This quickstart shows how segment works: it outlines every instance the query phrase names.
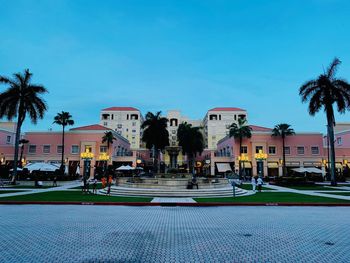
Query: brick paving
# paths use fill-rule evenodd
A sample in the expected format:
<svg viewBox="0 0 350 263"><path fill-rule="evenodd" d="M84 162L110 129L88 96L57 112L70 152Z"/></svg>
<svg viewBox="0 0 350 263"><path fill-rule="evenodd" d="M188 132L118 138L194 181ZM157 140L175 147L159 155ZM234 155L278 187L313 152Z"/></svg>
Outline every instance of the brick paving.
<svg viewBox="0 0 350 263"><path fill-rule="evenodd" d="M85 206L13 205L9 206L1 205L0 210L0 262L173 262L350 262L350 209L342 207L211 207L207 208L193 207L138 207L116 206Z"/></svg>

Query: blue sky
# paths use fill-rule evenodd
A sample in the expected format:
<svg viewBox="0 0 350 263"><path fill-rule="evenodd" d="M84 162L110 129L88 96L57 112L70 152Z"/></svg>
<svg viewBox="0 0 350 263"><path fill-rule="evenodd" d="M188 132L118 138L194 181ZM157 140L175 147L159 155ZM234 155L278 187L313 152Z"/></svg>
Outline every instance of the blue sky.
<svg viewBox="0 0 350 263"><path fill-rule="evenodd" d="M50 93L45 97L50 107L44 119L34 126L27 121L23 130L46 130L50 128L58 129L52 123L53 115L62 110L71 112L77 125L98 123L100 109L111 106L135 106L143 112L173 109L180 109L191 118L203 118L207 110L216 106L228 106L239 107L247 109L250 123L270 127L281 122L289 123L298 131L324 131L326 122L323 112L312 118L307 114L307 105L301 103L297 89L305 81L318 76L336 55L343 61L338 74L350 81L350 2L337 0L283 1L206 1L202 0L152 1L95 1L89 0L47 1L16 1L0 0L0 74L7 76L29 67L34 74L33 82L45 85ZM337 117L337 121L349 121L349 113ZM0 92L5 88L0 85Z"/></svg>

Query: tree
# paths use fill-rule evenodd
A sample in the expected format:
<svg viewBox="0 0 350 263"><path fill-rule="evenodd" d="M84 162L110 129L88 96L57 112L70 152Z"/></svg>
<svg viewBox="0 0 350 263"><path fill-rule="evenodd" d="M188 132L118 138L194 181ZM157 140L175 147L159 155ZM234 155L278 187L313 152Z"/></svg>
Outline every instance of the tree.
<svg viewBox="0 0 350 263"><path fill-rule="evenodd" d="M285 138L288 136L294 135L295 133L294 131L289 124L282 123L277 125L276 125L272 131L272 136L281 137L282 139L282 145L283 163L283 170L282 172L284 177L286 174L286 170L285 145Z"/></svg>
<svg viewBox="0 0 350 263"><path fill-rule="evenodd" d="M251 132L252 130L250 126L246 124L248 123L247 122L246 118L238 118L238 124L236 123L231 124L229 132L229 136L239 140L239 152L241 156L242 150L242 142L244 138L251 138ZM241 158L239 158L239 174L241 177L242 173L241 162Z"/></svg>
<svg viewBox="0 0 350 263"><path fill-rule="evenodd" d="M71 114L68 112L62 111L61 113L57 113L57 114L54 118L54 124L57 124L62 126L62 147L61 160L61 164L60 169L63 174L64 172L64 165L65 139L65 127L69 125L74 125L74 121L72 118Z"/></svg>
<svg viewBox="0 0 350 263"><path fill-rule="evenodd" d="M178 128L177 135L179 143L179 147L181 145L183 154L186 154L188 158L188 166L190 170L193 174L194 172L194 160L197 154L198 153L202 153L204 149L204 140L203 135L201 131L201 127L192 127L192 125L187 123L188 122L183 122L185 123L180 124Z"/></svg>
<svg viewBox="0 0 350 263"><path fill-rule="evenodd" d="M154 171L158 172L159 168L158 160L159 158L159 152L165 149L165 147L169 145L169 134L167 129L167 125L168 119L164 117L161 117L161 113L160 111L155 114L148 112L145 117L145 120L141 126L142 129L144 129L142 137L142 141L146 142L146 148L153 150L153 157L155 161L154 164Z"/></svg>
<svg viewBox="0 0 350 263"><path fill-rule="evenodd" d="M102 138L102 143L107 143L107 152L109 155L109 149L111 144L113 144L113 141L116 140L116 139L111 131L106 131L103 137ZM107 162L108 162L107 160L105 164L106 166L104 168L104 177L107 169Z"/></svg>
<svg viewBox="0 0 350 263"><path fill-rule="evenodd" d="M20 159L20 165L21 169L23 165L22 161L24 149L25 144L28 144L29 142L29 140L25 139L20 139L19 143L21 146L21 151L19 161Z"/></svg>
<svg viewBox="0 0 350 263"><path fill-rule="evenodd" d="M47 105L41 96L42 94L47 93L47 89L41 85L31 84L32 72L31 74L27 68L23 74L19 73L14 74L12 79L4 76L0 76L0 84L5 84L9 86L4 92L0 93L0 118L6 117L9 121L17 117L17 122L15 144L14 162L13 166L12 183L15 183L17 172L18 161L19 143L22 125L27 115L28 115L32 123L36 124L38 119L42 119L47 109Z"/></svg>
<svg viewBox="0 0 350 263"><path fill-rule="evenodd" d="M299 94L303 103L309 101L308 110L310 115L313 116L323 108L326 114L327 120L327 126L328 138L330 143L331 181L331 185L336 185L335 166L334 130L335 121L333 105L337 104L337 111L342 114L346 111L350 109L350 85L346 80L337 78L335 77L337 69L341 62L338 58L335 58L327 70L327 71L320 75L316 79L308 81L301 86L299 90Z"/></svg>

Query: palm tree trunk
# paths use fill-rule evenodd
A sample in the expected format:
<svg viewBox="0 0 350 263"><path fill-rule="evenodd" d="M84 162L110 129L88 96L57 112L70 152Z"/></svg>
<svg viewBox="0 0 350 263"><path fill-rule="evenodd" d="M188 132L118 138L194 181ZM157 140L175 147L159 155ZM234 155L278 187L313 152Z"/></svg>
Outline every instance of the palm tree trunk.
<svg viewBox="0 0 350 263"><path fill-rule="evenodd" d="M330 171L331 177L331 185L334 186L338 183L336 183L336 179L335 170L336 170L335 165L335 157L334 138L334 122L333 109L328 109L327 112L327 127L329 136L330 146L330 157L331 167Z"/></svg>
<svg viewBox="0 0 350 263"><path fill-rule="evenodd" d="M285 156L286 158L285 149L285 139L286 138L282 137L282 145L283 149L282 147L283 161L282 159L283 163L283 167L282 174L284 176L286 176L286 160Z"/></svg>
<svg viewBox="0 0 350 263"><path fill-rule="evenodd" d="M242 138L240 138L239 143L239 177L241 178L242 173L241 164L241 156L242 142Z"/></svg>
<svg viewBox="0 0 350 263"><path fill-rule="evenodd" d="M23 107L21 103L19 109L18 114L18 118L16 130L15 146L14 161L13 166L13 170L11 182L13 184L17 183L16 182L17 175L18 157L19 147L19 143L21 132L21 127L24 119L22 115Z"/></svg>
<svg viewBox="0 0 350 263"><path fill-rule="evenodd" d="M65 136L65 127L66 126L62 125L63 129L62 127L62 147L61 162L61 171L63 175L64 173L64 152Z"/></svg>
<svg viewBox="0 0 350 263"><path fill-rule="evenodd" d="M23 166L22 160L23 156L24 148L24 144L22 144L21 148L20 159L19 157L20 164L20 168L24 167Z"/></svg>

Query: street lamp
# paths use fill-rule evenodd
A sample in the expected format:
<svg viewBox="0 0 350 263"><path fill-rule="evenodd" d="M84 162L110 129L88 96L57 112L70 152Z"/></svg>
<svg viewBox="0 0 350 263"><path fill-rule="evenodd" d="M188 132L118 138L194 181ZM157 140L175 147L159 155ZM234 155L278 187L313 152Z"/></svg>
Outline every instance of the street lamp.
<svg viewBox="0 0 350 263"><path fill-rule="evenodd" d="M260 174L263 178L264 174L263 161L267 159L268 155L265 153L260 149L259 152L254 155L255 158L257 162L258 174L259 176Z"/></svg>
<svg viewBox="0 0 350 263"><path fill-rule="evenodd" d="M90 149L86 149L86 151L81 153L81 157L84 161L84 178L87 178L88 175L90 170L90 163L94 156L94 154L93 153L88 150Z"/></svg>

